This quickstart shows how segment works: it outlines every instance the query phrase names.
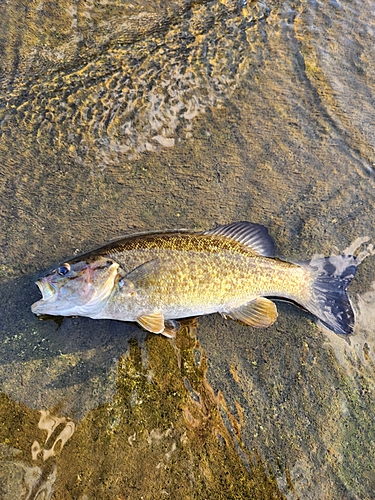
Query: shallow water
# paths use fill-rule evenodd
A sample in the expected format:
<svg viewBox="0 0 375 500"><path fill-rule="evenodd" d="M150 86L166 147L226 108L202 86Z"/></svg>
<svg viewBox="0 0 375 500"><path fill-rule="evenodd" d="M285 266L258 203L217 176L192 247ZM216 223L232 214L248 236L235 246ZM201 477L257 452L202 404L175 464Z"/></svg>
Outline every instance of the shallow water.
<svg viewBox="0 0 375 500"><path fill-rule="evenodd" d="M0 132L0 197L1 361L0 492L3 499L178 498L242 498L371 499L374 491L375 427L375 255L369 255L361 264L350 290L357 313L356 330L349 342L317 325L313 317L289 304L278 304L279 318L272 328L257 330L211 315L186 324L175 341L146 333L130 323L72 318L59 322L37 320L29 306L40 297L33 280L57 262L129 232L180 227L203 229L234 220L249 220L267 225L281 255L292 260L308 259L317 254L340 254L359 237L371 238L361 246L371 254L374 241L374 57L375 11L371 1L248 2L216 1L144 2L90 1L27 4L12 0L3 6L0 24L1 63Z"/></svg>

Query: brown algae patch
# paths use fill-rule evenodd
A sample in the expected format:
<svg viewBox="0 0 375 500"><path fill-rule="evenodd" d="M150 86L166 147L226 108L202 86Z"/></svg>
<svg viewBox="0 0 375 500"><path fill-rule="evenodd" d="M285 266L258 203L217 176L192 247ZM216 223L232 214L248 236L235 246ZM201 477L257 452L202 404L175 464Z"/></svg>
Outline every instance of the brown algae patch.
<svg viewBox="0 0 375 500"><path fill-rule="evenodd" d="M154 499L169 495L179 499L208 498L240 499L244 498L271 499L284 498L280 493L275 479L256 454L248 452L240 442L240 426L237 422L236 441L229 433L222 417L222 412L229 414L221 395L216 396L206 380L207 363L203 355L198 368L193 357L197 347L196 340L189 335L189 328L185 326L176 340L176 345L158 336L150 336L147 341L147 360L142 354L142 349L133 341L127 354L121 358L118 368L118 391L113 402L90 412L78 426L74 437L66 445L59 459L64 457L56 493L59 498L80 498L85 495L103 498L134 498L134 494L145 499ZM181 360L180 367L175 355L175 349L179 350ZM235 423L234 417L230 415L230 422Z"/></svg>

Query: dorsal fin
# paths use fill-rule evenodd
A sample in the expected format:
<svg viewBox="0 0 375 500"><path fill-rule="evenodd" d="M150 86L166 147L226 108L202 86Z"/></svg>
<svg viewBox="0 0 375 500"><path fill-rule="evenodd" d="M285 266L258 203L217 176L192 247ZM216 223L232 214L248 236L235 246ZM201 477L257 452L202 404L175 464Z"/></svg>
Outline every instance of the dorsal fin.
<svg viewBox="0 0 375 500"><path fill-rule="evenodd" d="M273 240L269 235L266 227L262 225L244 221L219 226L214 229L205 232L204 234L220 235L232 239L249 247L257 254L267 257L274 257L275 250Z"/></svg>

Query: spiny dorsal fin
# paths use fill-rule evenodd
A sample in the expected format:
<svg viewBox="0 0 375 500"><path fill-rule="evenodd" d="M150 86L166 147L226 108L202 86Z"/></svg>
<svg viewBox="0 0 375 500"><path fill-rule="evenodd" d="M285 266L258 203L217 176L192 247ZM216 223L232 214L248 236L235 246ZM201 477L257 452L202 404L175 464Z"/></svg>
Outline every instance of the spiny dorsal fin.
<svg viewBox="0 0 375 500"><path fill-rule="evenodd" d="M253 301L233 310L227 312L226 314L233 319L237 320L247 325L264 328L273 324L278 316L277 309L273 302L263 297L259 297Z"/></svg>
<svg viewBox="0 0 375 500"><path fill-rule="evenodd" d="M162 311L158 311L148 315L143 315L137 318L137 322L145 329L150 332L158 334L163 333L165 327L164 324L164 317Z"/></svg>
<svg viewBox="0 0 375 500"><path fill-rule="evenodd" d="M204 234L218 235L230 238L249 247L257 254L267 257L274 257L274 244L272 239L269 235L266 227L262 225L244 221L242 222L237 222L226 225L221 225L214 229L205 232Z"/></svg>

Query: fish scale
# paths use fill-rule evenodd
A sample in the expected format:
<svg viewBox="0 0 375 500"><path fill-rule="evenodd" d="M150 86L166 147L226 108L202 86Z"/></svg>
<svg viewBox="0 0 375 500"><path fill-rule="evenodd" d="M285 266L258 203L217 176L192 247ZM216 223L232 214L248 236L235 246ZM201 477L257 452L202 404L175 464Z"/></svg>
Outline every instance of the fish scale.
<svg viewBox="0 0 375 500"><path fill-rule="evenodd" d="M219 236L209 238L205 235L199 235L179 233L178 235L162 236L155 235L151 238L145 238L121 244L114 252L102 249L99 255L107 255L121 264L135 268L145 262L159 259L160 265L159 274L152 279L158 283L150 289L150 282L144 284L149 290L149 300L154 308L159 307L165 310L177 306L194 307L194 306L215 308L228 302L228 297L233 297L231 302L240 304L265 292L270 295L294 298L300 296L305 288L301 276L305 272L300 266L265 257L257 257L251 249L237 242L228 240ZM288 272L288 281L284 276Z"/></svg>

